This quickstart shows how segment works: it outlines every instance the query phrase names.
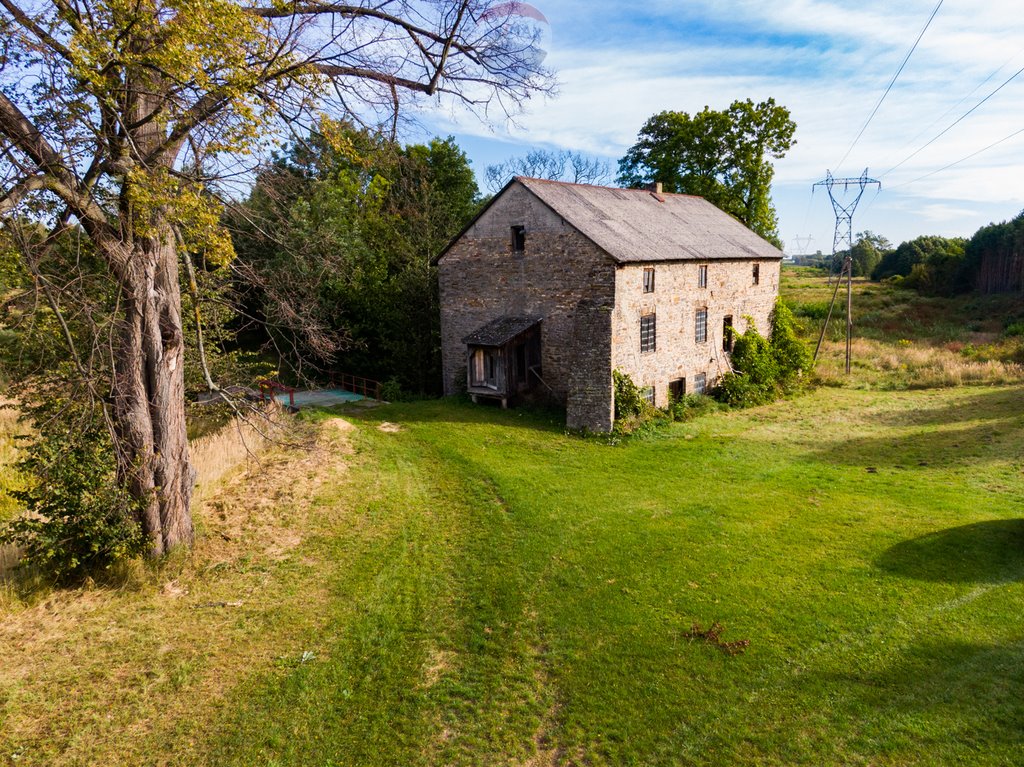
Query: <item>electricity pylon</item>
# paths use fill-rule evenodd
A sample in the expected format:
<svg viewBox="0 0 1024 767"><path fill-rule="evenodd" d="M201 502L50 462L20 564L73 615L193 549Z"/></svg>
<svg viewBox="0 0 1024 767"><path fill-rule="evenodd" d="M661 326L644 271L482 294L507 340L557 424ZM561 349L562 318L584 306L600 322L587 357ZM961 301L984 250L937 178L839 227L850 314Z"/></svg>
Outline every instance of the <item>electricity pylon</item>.
<svg viewBox="0 0 1024 767"><path fill-rule="evenodd" d="M809 235L805 237L798 236L792 238L798 251L792 255L801 255L799 256L807 255L810 245L813 240L813 236Z"/></svg>
<svg viewBox="0 0 1024 767"><path fill-rule="evenodd" d="M825 180L813 184L811 188L822 186L827 190L836 218L832 255L833 264L840 244L846 242L846 253L829 308L814 354L816 360L827 328L831 318L839 287L845 275L847 284L847 312L845 373L849 374L851 370L852 310L852 276L853 216L867 186L876 185L881 189L881 182L868 176L868 169L866 168L859 178L834 178L829 170ZM838 197L836 189L841 186L843 191L843 197ZM855 193L852 197L848 194L852 186Z"/></svg>

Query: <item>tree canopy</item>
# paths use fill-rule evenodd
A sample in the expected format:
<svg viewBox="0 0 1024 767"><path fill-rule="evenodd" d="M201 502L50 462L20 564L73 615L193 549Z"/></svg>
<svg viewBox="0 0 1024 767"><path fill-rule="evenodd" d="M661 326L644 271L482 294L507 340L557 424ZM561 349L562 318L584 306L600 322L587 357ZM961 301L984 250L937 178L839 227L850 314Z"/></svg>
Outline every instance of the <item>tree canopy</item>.
<svg viewBox="0 0 1024 767"><path fill-rule="evenodd" d="M42 272L48 252L69 233L81 233L97 263L103 291L112 291L114 314L85 341L62 332L74 387L103 418L115 449L117 482L139 501L137 517L153 555L192 539L190 504L195 475L189 459L184 417L185 341L180 277L191 256L200 255L209 263L228 263L233 257L231 241L221 226L221 197L275 137L308 132L324 109L363 123L385 120L392 135L398 130L401 105L421 98L446 99L483 116L514 111L533 93L550 88L551 78L532 49L537 41L512 20L513 6L484 0L357 0L347 3L304 0L0 0L0 211L9 227L42 231L12 238L58 325L76 310L66 302L85 283L78 274Z"/></svg>
<svg viewBox="0 0 1024 767"><path fill-rule="evenodd" d="M638 187L660 181L667 192L692 194L702 196L780 247L777 216L769 193L774 174L773 159L780 159L795 143L794 135L796 127L787 109L770 99L756 104L752 100L734 101L726 110L718 111L707 107L692 116L686 112L664 111L650 118L641 129L637 141L620 161L618 181L625 186Z"/></svg>
<svg viewBox="0 0 1024 767"><path fill-rule="evenodd" d="M264 320L265 330L279 353L282 368L301 375L304 366L325 367L340 363L345 370L389 381L408 392L435 393L440 382L439 314L435 270L430 261L477 212L479 191L467 157L451 138L406 146L350 125L330 123L323 127L344 138L345 151L334 150L322 131L294 144L274 162L261 170L250 198L229 215L237 256L233 267L248 292L247 307Z"/></svg>

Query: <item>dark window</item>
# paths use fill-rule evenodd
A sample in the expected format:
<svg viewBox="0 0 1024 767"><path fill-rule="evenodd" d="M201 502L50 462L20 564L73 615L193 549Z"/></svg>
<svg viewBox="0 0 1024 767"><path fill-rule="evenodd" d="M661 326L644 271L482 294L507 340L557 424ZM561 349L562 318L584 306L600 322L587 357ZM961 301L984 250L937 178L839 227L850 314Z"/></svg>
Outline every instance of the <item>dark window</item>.
<svg viewBox="0 0 1024 767"><path fill-rule="evenodd" d="M525 227L520 225L511 227L511 232L512 248L514 252L520 254L525 251Z"/></svg>
<svg viewBox="0 0 1024 767"><path fill-rule="evenodd" d="M727 352L731 352L733 348L733 320L732 316L726 316L723 321L723 350Z"/></svg>
<svg viewBox="0 0 1024 767"><path fill-rule="evenodd" d="M669 383L670 400L674 402L681 400L686 394L686 378L680 378L674 380Z"/></svg>
<svg viewBox="0 0 1024 767"><path fill-rule="evenodd" d="M656 349L656 315L650 314L641 317L640 322L641 344L641 352L654 352Z"/></svg>
<svg viewBox="0 0 1024 767"><path fill-rule="evenodd" d="M653 293L655 289L655 268L645 268L643 274L643 293Z"/></svg>
<svg viewBox="0 0 1024 767"><path fill-rule="evenodd" d="M755 263L752 268L752 272L753 282L754 286L759 284L759 264Z"/></svg>
<svg viewBox="0 0 1024 767"><path fill-rule="evenodd" d="M706 390L706 373L700 373L694 376L694 392L697 394L705 394Z"/></svg>
<svg viewBox="0 0 1024 767"><path fill-rule="evenodd" d="M699 266L698 279L698 288L707 288L708 271L708 267L704 265Z"/></svg>
<svg viewBox="0 0 1024 767"><path fill-rule="evenodd" d="M695 343L705 343L707 340L707 319L708 309L702 308L696 311L695 320Z"/></svg>
<svg viewBox="0 0 1024 767"><path fill-rule="evenodd" d="M642 395L645 401L649 404L653 406L655 403L655 386L649 386L642 390Z"/></svg>

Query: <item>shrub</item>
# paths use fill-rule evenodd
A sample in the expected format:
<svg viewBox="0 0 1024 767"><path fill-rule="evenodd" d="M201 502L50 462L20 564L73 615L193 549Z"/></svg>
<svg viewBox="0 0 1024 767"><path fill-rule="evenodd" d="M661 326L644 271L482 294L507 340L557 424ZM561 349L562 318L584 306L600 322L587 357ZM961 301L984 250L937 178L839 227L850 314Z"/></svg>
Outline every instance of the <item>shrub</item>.
<svg viewBox="0 0 1024 767"><path fill-rule="evenodd" d="M669 417L673 421L687 421L710 412L714 412L719 407L717 401L711 397L700 394L683 395L679 399L672 398L667 412Z"/></svg>
<svg viewBox="0 0 1024 767"><path fill-rule="evenodd" d="M615 418L618 420L640 415L647 409L651 407L644 397L641 389L637 386L629 375L616 369L613 373Z"/></svg>
<svg viewBox="0 0 1024 767"><path fill-rule="evenodd" d="M758 333L752 321L748 317L748 330L736 338L732 354L733 373L724 374L712 393L720 401L735 407L746 407L771 402L781 394L797 390L807 378L803 375L811 370L813 360L805 344L797 337L793 314L783 302L777 301L771 316L771 331L768 340Z"/></svg>
<svg viewBox="0 0 1024 767"><path fill-rule="evenodd" d="M51 405L35 409L32 414L37 434L26 457L18 462L18 469L28 478L27 489L11 491L11 495L25 506L26 512L0 529L0 543L14 544L23 550L23 565L35 566L45 576L60 584L67 584L111 568L115 563L143 554L146 543L137 520L139 505L116 483L113 447L105 427L95 414L72 413L66 403L55 402Z"/></svg>

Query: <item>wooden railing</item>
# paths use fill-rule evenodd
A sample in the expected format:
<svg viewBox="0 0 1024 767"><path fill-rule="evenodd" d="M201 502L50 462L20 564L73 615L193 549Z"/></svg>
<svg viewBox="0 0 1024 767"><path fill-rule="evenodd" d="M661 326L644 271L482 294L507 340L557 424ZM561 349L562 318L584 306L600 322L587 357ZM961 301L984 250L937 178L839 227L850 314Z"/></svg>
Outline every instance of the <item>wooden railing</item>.
<svg viewBox="0 0 1024 767"><path fill-rule="evenodd" d="M257 382L259 387L261 398L264 402L272 401L276 399L275 394L279 392L288 394L289 398L289 407L294 410L295 406L294 397L296 389L285 385L277 381L264 379Z"/></svg>
<svg viewBox="0 0 1024 767"><path fill-rule="evenodd" d="M381 383L375 380L344 373L332 374L332 383L336 388L362 395L366 397L379 400L381 393Z"/></svg>

